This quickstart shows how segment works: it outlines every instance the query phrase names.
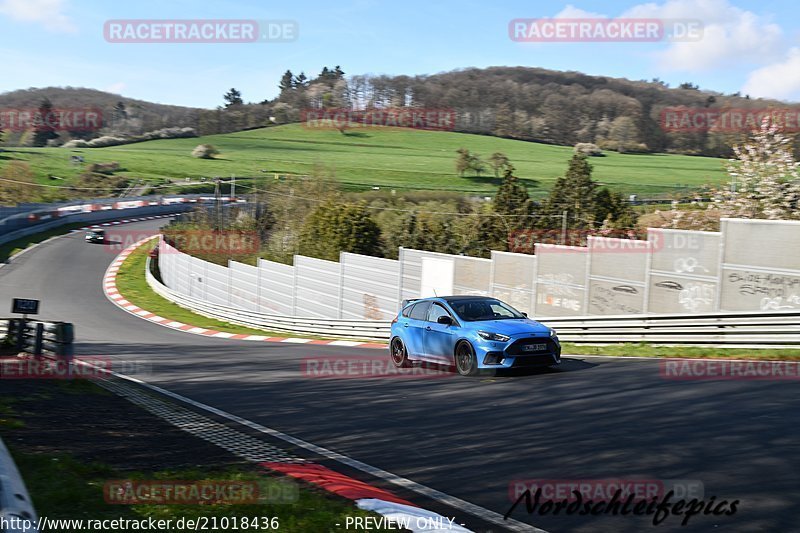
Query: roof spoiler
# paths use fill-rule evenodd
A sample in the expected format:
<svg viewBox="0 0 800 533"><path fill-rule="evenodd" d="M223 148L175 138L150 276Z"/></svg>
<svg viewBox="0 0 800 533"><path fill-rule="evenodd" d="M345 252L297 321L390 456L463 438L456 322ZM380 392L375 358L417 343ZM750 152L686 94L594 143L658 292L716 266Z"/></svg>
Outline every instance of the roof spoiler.
<svg viewBox="0 0 800 533"><path fill-rule="evenodd" d="M403 309L408 305L411 303L416 301L420 299L421 298L412 298L410 299L403 299L401 303L401 307L399 308Z"/></svg>

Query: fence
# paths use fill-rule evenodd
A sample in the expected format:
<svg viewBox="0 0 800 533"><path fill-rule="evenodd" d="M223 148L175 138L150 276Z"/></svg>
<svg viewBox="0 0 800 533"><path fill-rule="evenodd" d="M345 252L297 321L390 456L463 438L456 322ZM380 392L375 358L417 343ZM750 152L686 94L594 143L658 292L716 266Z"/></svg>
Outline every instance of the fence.
<svg viewBox="0 0 800 533"><path fill-rule="evenodd" d="M691 316L673 315L575 317L558 317L546 319L547 325L556 328L561 340L567 342L597 344L621 342L648 342L666 345L723 345L727 347L776 348L796 347L800 342L800 312L760 312L754 313L715 313ZM211 304L201 299L180 294L166 286L151 274L149 258L146 273L148 284L161 296L186 308L207 316L229 322L266 330L356 339L389 340L391 322L370 320L345 320L275 315L248 311L238 308Z"/></svg>
<svg viewBox="0 0 800 533"><path fill-rule="evenodd" d="M649 229L647 240L635 240L589 237L586 248L535 243L535 255L492 251L490 260L400 248L398 261L342 252L338 262L295 255L293 266L260 260L255 267L230 261L226 267L190 257L161 242L160 271L165 285L178 294L211 304L274 315L360 320L389 320L394 316L401 300L436 295L464 294L491 295L503 299L533 317L560 317L662 314L696 315L718 312L800 310L800 222L730 219L723 219L721 232Z"/></svg>
<svg viewBox="0 0 800 533"><path fill-rule="evenodd" d="M390 323L386 321L372 320L341 320L325 318L297 317L251 311L226 305L212 304L204 299L183 294L168 287L153 276L150 267L150 262L148 258L146 272L147 282L155 292L170 301L204 315L237 324L268 330L321 335L323 336L370 340L383 340L389 338Z"/></svg>

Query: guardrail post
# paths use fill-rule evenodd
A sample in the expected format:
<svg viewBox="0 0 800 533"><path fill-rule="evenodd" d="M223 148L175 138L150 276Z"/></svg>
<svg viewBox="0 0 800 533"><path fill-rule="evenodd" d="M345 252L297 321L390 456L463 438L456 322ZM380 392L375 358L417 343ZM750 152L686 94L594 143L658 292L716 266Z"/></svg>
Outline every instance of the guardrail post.
<svg viewBox="0 0 800 533"><path fill-rule="evenodd" d="M34 356L38 358L42 356L43 352L43 347L44 325L42 322L37 322L35 327L34 350Z"/></svg>
<svg viewBox="0 0 800 533"><path fill-rule="evenodd" d="M14 330L16 337L16 351L22 351L24 347L25 331L26 327L26 323L24 319L15 319L10 322L14 323Z"/></svg>

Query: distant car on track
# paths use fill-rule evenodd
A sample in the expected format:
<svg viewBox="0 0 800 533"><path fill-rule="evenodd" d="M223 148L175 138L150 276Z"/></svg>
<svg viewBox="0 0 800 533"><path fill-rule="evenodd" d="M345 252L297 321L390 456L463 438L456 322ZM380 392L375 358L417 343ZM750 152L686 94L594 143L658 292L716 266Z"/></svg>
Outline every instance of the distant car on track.
<svg viewBox="0 0 800 533"><path fill-rule="evenodd" d="M85 237L85 242L96 243L101 243L101 244L105 243L106 238L105 235L105 231L97 229L95 230L90 230L86 232Z"/></svg>
<svg viewBox="0 0 800 533"><path fill-rule="evenodd" d="M405 301L399 314L392 322L389 348L392 361L396 367L409 367L413 361L422 361L454 366L460 375L474 375L482 370L527 367L543 367L557 365L561 362L561 346L555 330L529 318L509 305L495 298L478 296L444 296Z"/></svg>

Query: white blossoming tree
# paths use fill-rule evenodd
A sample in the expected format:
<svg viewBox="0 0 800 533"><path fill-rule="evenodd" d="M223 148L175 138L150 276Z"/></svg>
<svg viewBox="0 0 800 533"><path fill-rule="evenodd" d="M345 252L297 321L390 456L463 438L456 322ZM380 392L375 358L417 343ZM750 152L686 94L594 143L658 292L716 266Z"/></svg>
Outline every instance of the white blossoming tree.
<svg viewBox="0 0 800 533"><path fill-rule="evenodd" d="M745 143L733 147L735 158L728 161L725 166L731 180L729 187L724 189L718 189L713 193L714 205L724 217L780 219L800 219L800 163L796 162L792 150L792 139L783 134L779 125L765 117L760 126Z"/></svg>

